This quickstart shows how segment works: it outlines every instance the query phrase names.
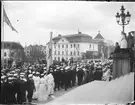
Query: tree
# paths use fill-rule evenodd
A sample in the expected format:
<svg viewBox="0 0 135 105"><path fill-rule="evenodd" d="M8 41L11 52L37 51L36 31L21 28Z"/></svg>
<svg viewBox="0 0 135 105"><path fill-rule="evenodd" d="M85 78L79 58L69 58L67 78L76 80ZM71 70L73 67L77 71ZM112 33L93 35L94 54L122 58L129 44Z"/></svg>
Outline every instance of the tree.
<svg viewBox="0 0 135 105"><path fill-rule="evenodd" d="M31 48L29 55L27 55L27 59L29 63L30 62L33 63L37 61L38 63L41 59L42 60L46 58L46 56L42 51L39 46L32 46L32 50Z"/></svg>
<svg viewBox="0 0 135 105"><path fill-rule="evenodd" d="M24 49L11 49L10 51L10 55L9 55L11 63L12 64L14 60L16 63L21 63L19 65L24 63L26 57L25 56Z"/></svg>

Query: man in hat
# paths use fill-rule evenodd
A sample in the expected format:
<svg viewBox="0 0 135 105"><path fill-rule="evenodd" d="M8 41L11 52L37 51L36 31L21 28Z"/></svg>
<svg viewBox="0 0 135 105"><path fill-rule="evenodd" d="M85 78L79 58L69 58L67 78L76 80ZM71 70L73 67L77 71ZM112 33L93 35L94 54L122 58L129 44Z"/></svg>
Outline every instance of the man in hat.
<svg viewBox="0 0 135 105"><path fill-rule="evenodd" d="M67 70L68 80L68 87L72 88L70 87L72 87L71 83L72 79L72 72L70 67L69 66Z"/></svg>
<svg viewBox="0 0 135 105"><path fill-rule="evenodd" d="M0 100L0 104L8 104L6 103L8 94L7 91L7 79L6 75L3 75L1 78L1 93Z"/></svg>
<svg viewBox="0 0 135 105"><path fill-rule="evenodd" d="M14 87L15 93L16 97L15 95L15 100L14 100L17 105L17 102L18 104L17 99L20 89L20 85L19 76L16 72L14 75Z"/></svg>
<svg viewBox="0 0 135 105"><path fill-rule="evenodd" d="M84 74L83 70L81 70L83 69L79 67L77 72L78 82L78 86L80 86L82 82Z"/></svg>
<svg viewBox="0 0 135 105"><path fill-rule="evenodd" d="M55 89L58 88L56 89L60 90L60 79L61 73L60 75L61 71L60 73L60 68L56 68L56 70L54 72L54 77L55 85Z"/></svg>
<svg viewBox="0 0 135 105"><path fill-rule="evenodd" d="M25 77L25 73L21 72L23 73L20 73L20 78L19 83L20 85L19 89L20 87L19 91L20 90L18 94L17 99L18 103L21 104L24 102L26 102L26 85L27 81Z"/></svg>
<svg viewBox="0 0 135 105"><path fill-rule="evenodd" d="M75 86L76 78L76 67L74 67L76 66L72 67L71 72L71 76L72 86Z"/></svg>
<svg viewBox="0 0 135 105"><path fill-rule="evenodd" d="M67 91L68 85L68 77L69 79L68 74L68 68L66 66L63 73L64 75L63 74L64 79L63 77L64 82L64 86L66 92Z"/></svg>
<svg viewBox="0 0 135 105"><path fill-rule="evenodd" d="M13 74L9 73L11 74L8 74L8 79L7 92L8 93L7 98L7 104L16 104L14 102L15 96L14 91L15 93L14 89L13 78Z"/></svg>
<svg viewBox="0 0 135 105"><path fill-rule="evenodd" d="M64 86L64 68L61 68L59 74L60 72L60 78L59 76L60 80L60 85L63 90Z"/></svg>
<svg viewBox="0 0 135 105"><path fill-rule="evenodd" d="M35 84L34 85L34 80L32 78L32 74L30 74L28 75L27 84L27 89L28 95L27 93L28 102L32 102L33 91L36 91Z"/></svg>

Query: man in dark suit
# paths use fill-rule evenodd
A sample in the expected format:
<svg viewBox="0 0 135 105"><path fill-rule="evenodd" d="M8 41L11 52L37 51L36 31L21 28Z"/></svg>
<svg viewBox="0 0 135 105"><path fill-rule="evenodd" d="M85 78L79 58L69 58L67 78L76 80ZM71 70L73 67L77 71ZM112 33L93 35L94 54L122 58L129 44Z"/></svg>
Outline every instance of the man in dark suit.
<svg viewBox="0 0 135 105"><path fill-rule="evenodd" d="M6 80L7 77L3 75L1 78L1 93L0 100L0 104L8 104L6 103L8 94L7 91L7 78Z"/></svg>
<svg viewBox="0 0 135 105"><path fill-rule="evenodd" d="M29 74L27 81L27 89L28 95L27 93L28 102L32 102L32 100L33 92L36 91L35 84L34 85L34 80L32 78L32 74Z"/></svg>
<svg viewBox="0 0 135 105"><path fill-rule="evenodd" d="M120 51L120 47L118 43L119 42L116 42L115 47L114 53L119 53Z"/></svg>
<svg viewBox="0 0 135 105"><path fill-rule="evenodd" d="M79 70L77 72L78 82L78 86L80 86L82 82L84 74L83 70L81 69L83 68L79 68Z"/></svg>
<svg viewBox="0 0 135 105"><path fill-rule="evenodd" d="M20 76L19 85L19 93L17 97L17 99L20 105L21 104L23 103L26 102L26 85L27 81L25 77L25 74L23 72Z"/></svg>

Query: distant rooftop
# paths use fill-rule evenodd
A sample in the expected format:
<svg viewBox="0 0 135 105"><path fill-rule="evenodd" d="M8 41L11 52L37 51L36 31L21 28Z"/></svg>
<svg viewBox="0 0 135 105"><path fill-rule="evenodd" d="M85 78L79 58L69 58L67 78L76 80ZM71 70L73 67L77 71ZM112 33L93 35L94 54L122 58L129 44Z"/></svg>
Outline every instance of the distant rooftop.
<svg viewBox="0 0 135 105"><path fill-rule="evenodd" d="M63 35L64 36L60 35L60 34L52 39L54 43L57 43L61 38L65 38L66 39L71 43L77 43L82 42L86 42L90 43L90 42L92 43L96 43L96 41L92 39L92 37L90 35L86 34L83 33L78 31L78 33L77 34Z"/></svg>
<svg viewBox="0 0 135 105"><path fill-rule="evenodd" d="M100 31L98 31L98 33L96 37L93 39L104 39L102 35L101 36Z"/></svg>

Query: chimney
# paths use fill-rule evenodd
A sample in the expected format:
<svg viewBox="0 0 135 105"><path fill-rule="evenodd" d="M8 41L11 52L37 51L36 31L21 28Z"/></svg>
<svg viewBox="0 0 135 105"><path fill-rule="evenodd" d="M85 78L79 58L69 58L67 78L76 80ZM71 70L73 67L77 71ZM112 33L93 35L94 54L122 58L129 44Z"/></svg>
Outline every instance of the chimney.
<svg viewBox="0 0 135 105"><path fill-rule="evenodd" d="M82 34L81 33L78 28L78 34Z"/></svg>
<svg viewBox="0 0 135 105"><path fill-rule="evenodd" d="M63 35L59 34L57 35L60 37Z"/></svg>
<svg viewBox="0 0 135 105"><path fill-rule="evenodd" d="M80 32L78 32L78 34L83 34Z"/></svg>

